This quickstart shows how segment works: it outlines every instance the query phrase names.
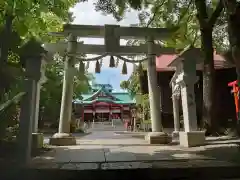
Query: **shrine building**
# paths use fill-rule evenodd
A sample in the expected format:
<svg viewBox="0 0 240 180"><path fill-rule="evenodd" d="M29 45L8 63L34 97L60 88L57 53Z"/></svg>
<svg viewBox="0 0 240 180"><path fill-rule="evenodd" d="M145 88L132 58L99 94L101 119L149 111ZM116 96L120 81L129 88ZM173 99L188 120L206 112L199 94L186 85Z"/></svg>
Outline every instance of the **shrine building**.
<svg viewBox="0 0 240 180"><path fill-rule="evenodd" d="M225 127L229 123L229 119L236 119L235 105L233 95L231 92L231 87L228 87L228 83L236 80L236 69L232 64L228 62L224 55L221 55L214 52L215 83L215 104L216 118L221 126ZM156 64L157 78L158 84L160 91L160 98L162 121L163 126L167 128L173 128L173 115L172 94L172 90L169 84L175 72L175 68L167 66L177 57L177 54L169 55L163 55L156 57ZM203 98L203 81L202 70L203 64L197 64L197 76L199 77L199 81L195 85L195 96L197 115L198 120L199 124L202 116ZM140 78L140 85L142 94L148 94L148 86L147 72L145 69ZM182 114L182 107L179 108Z"/></svg>
<svg viewBox="0 0 240 180"><path fill-rule="evenodd" d="M81 98L77 99L74 100L74 112L76 117L82 119L80 120L89 121L93 121L97 122L110 121L113 119L130 120L131 116L131 108L134 107L135 103L135 98L131 96L128 92L113 92L113 87L109 84L96 84L92 86L92 89L89 93L81 95Z"/></svg>

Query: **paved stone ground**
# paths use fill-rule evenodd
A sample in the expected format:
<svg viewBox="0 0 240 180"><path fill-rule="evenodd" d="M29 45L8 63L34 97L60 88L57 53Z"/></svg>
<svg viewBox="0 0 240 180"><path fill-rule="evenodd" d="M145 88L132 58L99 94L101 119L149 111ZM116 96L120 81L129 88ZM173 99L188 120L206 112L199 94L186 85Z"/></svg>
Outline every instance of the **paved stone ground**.
<svg viewBox="0 0 240 180"><path fill-rule="evenodd" d="M178 145L167 145L169 146L161 145L150 145L142 138L137 138L130 134L118 133L114 133L117 131L124 131L120 128L112 128L108 127L107 131L103 131L103 129L98 127L90 129L91 134L81 137L76 134L77 140L77 145L75 146L53 147L54 150L40 157L33 158L33 167L44 168L78 169L82 170L87 169L119 169L165 167L192 167L219 166L228 165L230 166L240 162L240 150L239 146L240 140L229 139L228 137L214 138L207 138L207 143L205 146L190 148L183 148ZM46 136L44 140L47 144L49 136Z"/></svg>

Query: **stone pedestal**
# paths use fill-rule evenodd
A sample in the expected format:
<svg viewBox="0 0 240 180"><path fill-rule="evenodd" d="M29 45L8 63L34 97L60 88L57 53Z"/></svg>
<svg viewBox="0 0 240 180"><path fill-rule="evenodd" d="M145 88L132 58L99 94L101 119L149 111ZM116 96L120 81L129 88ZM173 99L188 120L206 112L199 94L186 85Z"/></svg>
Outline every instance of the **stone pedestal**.
<svg viewBox="0 0 240 180"><path fill-rule="evenodd" d="M205 132L203 131L193 131L189 132L179 132L179 136L180 146L187 147L191 147L204 145L205 143Z"/></svg>
<svg viewBox="0 0 240 180"><path fill-rule="evenodd" d="M148 133L145 137L145 141L146 140L151 144L170 144L168 143L172 142L172 140L171 135L170 137L167 133L161 132L152 132Z"/></svg>
<svg viewBox="0 0 240 180"><path fill-rule="evenodd" d="M76 145L76 141L75 137L70 134L66 133L57 133L53 135L50 139L49 143L50 145L61 146L65 146Z"/></svg>
<svg viewBox="0 0 240 180"><path fill-rule="evenodd" d="M43 148L44 141L44 137L42 133L32 133L32 148L35 149L39 149Z"/></svg>

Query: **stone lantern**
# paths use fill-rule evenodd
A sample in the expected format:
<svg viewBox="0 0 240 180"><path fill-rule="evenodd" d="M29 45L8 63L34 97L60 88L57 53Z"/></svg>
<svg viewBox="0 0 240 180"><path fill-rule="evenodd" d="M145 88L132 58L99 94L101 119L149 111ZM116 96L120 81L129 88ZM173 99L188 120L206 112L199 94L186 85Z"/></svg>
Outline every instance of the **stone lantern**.
<svg viewBox="0 0 240 180"><path fill-rule="evenodd" d="M37 148L42 147L43 143L43 138L42 134L38 133L38 121L39 107L40 89L39 84L43 83L46 79L44 74L45 70L46 61L50 60L49 59L48 52L44 50L40 42L39 42L33 38L31 40L21 47L20 52L20 59L25 68L24 89L24 95L21 103L21 107L19 129L19 135L17 136L18 146L18 153L19 163L24 166L28 164L31 158L31 148Z"/></svg>
<svg viewBox="0 0 240 180"><path fill-rule="evenodd" d="M176 96L177 93L180 98L181 96L183 112L184 126L184 132L179 132L180 145L185 147L189 147L193 146L202 145L205 143L205 132L201 131L198 131L197 122L196 108L195 95L194 86L198 79L196 75L196 65L202 61L202 57L201 50L197 48L190 47L183 51L176 59L171 62L168 66L172 67L176 67L176 71L170 83L172 87L173 93L173 103L175 134L179 131L179 109ZM179 90L179 93L174 92Z"/></svg>

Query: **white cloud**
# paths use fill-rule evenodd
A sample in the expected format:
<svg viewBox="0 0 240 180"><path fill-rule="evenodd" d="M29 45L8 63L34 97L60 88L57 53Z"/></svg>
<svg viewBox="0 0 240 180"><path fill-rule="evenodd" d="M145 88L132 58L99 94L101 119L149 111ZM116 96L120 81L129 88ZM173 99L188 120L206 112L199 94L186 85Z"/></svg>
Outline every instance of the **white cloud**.
<svg viewBox="0 0 240 180"><path fill-rule="evenodd" d="M75 18L73 24L92 25L116 24L123 26L129 26L130 24L134 24L138 23L138 13L135 11L131 11L126 13L125 17L122 21L118 22L110 15L105 16L100 12L96 12L93 4L95 0L89 0L88 2L82 3L78 3L75 7L70 10L72 11ZM104 44L104 43L103 39L89 38L84 38L81 40L83 40L85 44ZM109 57L107 57L103 59L103 69L108 67L109 65ZM89 68L88 72L94 72L95 70L95 62L91 62ZM133 65L128 63L127 62L128 68L128 74L132 74L131 73L133 69ZM123 62L121 61L120 60L118 68L122 69L122 66ZM126 41L122 40L120 42L122 45L126 43ZM88 57L93 57L89 55Z"/></svg>

